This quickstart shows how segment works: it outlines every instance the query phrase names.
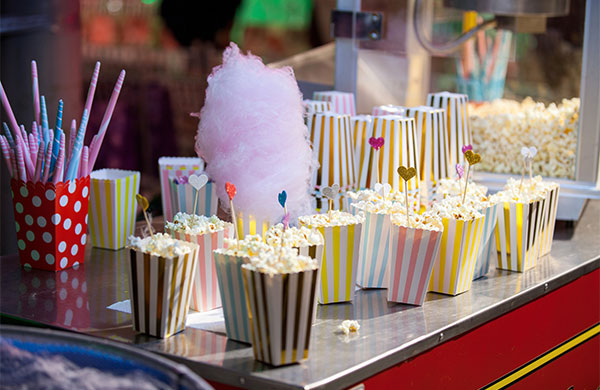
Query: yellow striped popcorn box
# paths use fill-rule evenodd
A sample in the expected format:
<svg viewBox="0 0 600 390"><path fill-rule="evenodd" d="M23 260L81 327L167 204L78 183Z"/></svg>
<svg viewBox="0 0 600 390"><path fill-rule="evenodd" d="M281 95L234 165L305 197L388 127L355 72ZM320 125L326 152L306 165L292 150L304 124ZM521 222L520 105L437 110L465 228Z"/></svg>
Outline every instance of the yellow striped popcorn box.
<svg viewBox="0 0 600 390"><path fill-rule="evenodd" d="M387 288L389 284L389 244L391 219L389 214L365 211L365 220L360 237L358 268L356 283L363 288Z"/></svg>
<svg viewBox="0 0 600 390"><path fill-rule="evenodd" d="M194 278L192 289L192 294L191 309L202 312L214 309L221 306L221 298L219 293L217 275L213 255L213 250L226 247L224 240L226 238L230 239L234 237L234 229L233 224L227 223L225 228L218 231L201 234L189 234L166 227L164 230L174 238L199 245L198 264Z"/></svg>
<svg viewBox="0 0 600 390"><path fill-rule="evenodd" d="M417 175L408 181L408 196L414 211L418 212L420 207L419 184L420 173L419 168L420 155L414 119L391 115L373 117L373 137L382 137L386 140L384 145L377 153L372 148L368 148L360 170L359 188L374 188L377 181L376 174L376 164L379 164L379 183L389 183L395 191L404 193L404 184L397 172L397 168L402 165L406 167L416 167Z"/></svg>
<svg viewBox="0 0 600 390"><path fill-rule="evenodd" d="M138 332L161 338L169 337L184 330L191 298L193 281L198 261L198 246L194 244L188 244L193 246L192 251L183 255L171 257L157 256L132 249L128 258L129 289L132 308L133 324L134 330Z"/></svg>
<svg viewBox="0 0 600 390"><path fill-rule="evenodd" d="M331 106L330 102L326 101L312 100L307 99L303 101L304 111L305 109L305 115L307 115L318 112L324 112L331 111Z"/></svg>
<svg viewBox="0 0 600 390"><path fill-rule="evenodd" d="M319 168L314 171L311 183L317 191L321 188L335 184L339 185L342 192L348 189L353 189L356 182L356 175L354 163L354 146L352 138L352 130L350 116L328 112L311 114L307 119L309 132L313 150L313 156L319 161Z"/></svg>
<svg viewBox="0 0 600 390"><path fill-rule="evenodd" d="M441 179L449 177L451 170L447 138L445 112L444 110L425 106L406 108L406 116L415 119L415 122L420 159L419 165L420 181L425 183L427 190L426 198L431 202L437 186Z"/></svg>
<svg viewBox="0 0 600 390"><path fill-rule="evenodd" d="M472 137L469 125L468 106L469 101L467 95L447 92L428 93L427 105L433 107L443 109L446 113L446 128L448 135L449 154L450 158L449 165L452 167L459 163L464 165L465 161L462 151L462 146L472 144Z"/></svg>
<svg viewBox="0 0 600 390"><path fill-rule="evenodd" d="M248 235L257 235L264 238L264 235L270 226L270 222L266 220L257 219L254 215L246 215L241 212L236 210L237 227L240 239L242 240Z"/></svg>
<svg viewBox="0 0 600 390"><path fill-rule="evenodd" d="M115 250L125 247L127 237L133 234L135 225L136 203L136 195L139 191L140 181L140 173L136 171L129 171L114 169L103 169L90 173L90 190L89 226L92 245L95 247Z"/></svg>
<svg viewBox="0 0 600 390"><path fill-rule="evenodd" d="M523 272L535 267L537 260L540 256L542 243L542 231L544 227L544 211L546 207L547 199L527 203L501 202L495 232L494 232L497 250L497 268L514 271Z"/></svg>
<svg viewBox="0 0 600 390"><path fill-rule="evenodd" d="M465 221L446 218L442 218L443 230L439 255L435 262L433 272L429 284L429 291L453 295L457 295L469 290L472 283L476 260L483 235L483 229L485 220L485 216Z"/></svg>
<svg viewBox="0 0 600 390"><path fill-rule="evenodd" d="M552 183L547 183L548 189L546 196L543 225L542 224L541 243L540 257L550 253L553 239L558 205L560 187L558 183L550 182Z"/></svg>
<svg viewBox="0 0 600 390"><path fill-rule="evenodd" d="M373 107L372 114L374 116L394 115L398 115L402 116L405 115L405 107L388 104L386 105L382 105Z"/></svg>
<svg viewBox="0 0 600 390"><path fill-rule="evenodd" d="M373 117L368 115L360 115L351 117L352 131L352 137L354 144L354 151L355 171L357 178L360 177L360 170L368 151L371 147L368 141L372 136L373 132ZM349 208L344 210L350 212Z"/></svg>
<svg viewBox="0 0 600 390"><path fill-rule="evenodd" d="M178 209L178 201L172 198L171 193L171 180L178 179L194 174L199 175L204 171L204 162L201 158L193 157L162 157L158 159L159 167L159 173L161 189L163 213L165 220L172 220L175 214L179 211L184 211Z"/></svg>
<svg viewBox="0 0 600 390"><path fill-rule="evenodd" d="M331 111L341 114L352 115L356 115L356 108L354 94L349 92L331 91L317 91L313 93L313 100L322 101L326 101L330 103L331 107Z"/></svg>
<svg viewBox="0 0 600 390"><path fill-rule="evenodd" d="M255 359L276 366L295 363L308 358L311 327L316 308L315 299L318 277L318 269L301 271L295 273L271 274L248 269L243 267L242 270L247 302L250 312L250 325L252 333L252 342Z"/></svg>

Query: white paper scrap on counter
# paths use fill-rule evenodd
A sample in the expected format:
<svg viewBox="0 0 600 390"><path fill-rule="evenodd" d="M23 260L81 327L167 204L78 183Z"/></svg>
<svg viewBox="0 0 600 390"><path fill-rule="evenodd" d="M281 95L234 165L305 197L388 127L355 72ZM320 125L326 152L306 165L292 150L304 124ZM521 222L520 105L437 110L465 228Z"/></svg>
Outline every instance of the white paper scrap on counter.
<svg viewBox="0 0 600 390"><path fill-rule="evenodd" d="M218 308L204 312L199 312L192 310L189 311L186 322L186 327L219 333L226 334L224 318L222 308ZM131 305L130 300L125 300L114 303L106 308L108 309L131 314Z"/></svg>

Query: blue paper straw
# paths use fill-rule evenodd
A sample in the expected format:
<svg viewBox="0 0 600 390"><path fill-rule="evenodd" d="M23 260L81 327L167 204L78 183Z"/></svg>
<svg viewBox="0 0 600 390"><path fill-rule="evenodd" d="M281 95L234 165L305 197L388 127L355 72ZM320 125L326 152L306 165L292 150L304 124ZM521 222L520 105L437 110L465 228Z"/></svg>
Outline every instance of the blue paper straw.
<svg viewBox="0 0 600 390"><path fill-rule="evenodd" d="M57 115L55 125L55 130L63 128L62 127L63 105L63 99L59 100L59 103L57 111ZM60 140L60 137L57 138ZM56 135L55 138L56 140Z"/></svg>
<svg viewBox="0 0 600 390"><path fill-rule="evenodd" d="M8 141L10 145L14 150L15 148L15 143L11 133L10 129L7 124L8 123L3 122L3 127Z"/></svg>
<svg viewBox="0 0 600 390"><path fill-rule="evenodd" d="M45 96L41 96L41 102L42 122L42 126L44 133L44 140L47 144L48 140L48 136L49 124L48 119L47 108L45 98Z"/></svg>
<svg viewBox="0 0 600 390"><path fill-rule="evenodd" d="M57 128L54 135L53 147L52 152L52 156L50 166L50 171L51 175L54 170L55 166L58 156L60 148L60 142L61 136L64 132L59 128Z"/></svg>
<svg viewBox="0 0 600 390"><path fill-rule="evenodd" d="M85 135L85 131L89 117L88 110L84 109L82 120L75 142L71 156L66 173L64 181L68 181L73 180L76 178L79 166L81 154L82 149Z"/></svg>

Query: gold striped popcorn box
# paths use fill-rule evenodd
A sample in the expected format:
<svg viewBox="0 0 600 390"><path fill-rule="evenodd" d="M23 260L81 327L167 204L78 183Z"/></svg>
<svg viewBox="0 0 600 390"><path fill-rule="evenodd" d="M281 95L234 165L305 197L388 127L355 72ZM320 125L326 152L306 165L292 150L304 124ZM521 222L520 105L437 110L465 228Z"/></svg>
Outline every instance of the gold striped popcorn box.
<svg viewBox="0 0 600 390"><path fill-rule="evenodd" d="M359 175L360 169L368 151L371 147L368 141L372 136L373 132L373 117L368 115L359 115L351 117L352 133L352 139L354 143L354 157L355 167L354 171L358 179Z"/></svg>
<svg viewBox="0 0 600 390"><path fill-rule="evenodd" d="M210 181L198 191L192 185L188 183L188 176L181 176L183 177L169 179L169 187L171 203L171 209L173 213L182 212L199 215L211 216L217 214L218 204L218 199L216 191L216 186L214 182ZM196 205L196 209L194 211L194 205Z"/></svg>
<svg viewBox="0 0 600 390"><path fill-rule="evenodd" d="M541 246L540 257L550 253L552 244L555 226L557 211L560 187L558 183L549 183L549 189L546 195L546 199L545 206L541 237Z"/></svg>
<svg viewBox="0 0 600 390"><path fill-rule="evenodd" d="M362 189L367 188L373 188L377 182L376 173L376 164L379 164L379 183L389 183L395 191L404 193L404 182L397 173L398 167L402 165L406 167L416 167L417 175L408 181L408 192L409 200L415 212L419 211L420 200L419 191L419 182L420 172L419 167L420 157L414 119L391 115L373 117L373 137L382 137L386 140L384 145L378 152L368 147L366 155L362 162L360 173L359 187Z"/></svg>
<svg viewBox="0 0 600 390"><path fill-rule="evenodd" d="M386 105L382 105L373 107L372 114L374 116L394 115L398 115L402 116L405 115L405 107L388 104Z"/></svg>
<svg viewBox="0 0 600 390"><path fill-rule="evenodd" d="M337 226L316 227L325 239L324 244L322 263L320 269L321 283L319 291L318 300L319 304L325 304L341 302L351 302L354 297L355 284L358 265L359 246L362 227L363 223Z"/></svg>
<svg viewBox="0 0 600 390"><path fill-rule="evenodd" d="M243 213L236 210L237 227L239 235L240 240L243 240L245 236L250 235L258 235L264 238L265 233L266 233L270 226L270 222L267 220L261 220L252 215L246 215Z"/></svg>
<svg viewBox="0 0 600 390"><path fill-rule="evenodd" d="M443 230L439 255L436 260L429 284L429 291L452 295L457 295L469 290L472 283L476 260L481 242L485 220L485 216L467 221L458 220L454 219L442 218Z"/></svg>
<svg viewBox="0 0 600 390"><path fill-rule="evenodd" d="M467 95L447 92L428 93L427 105L433 107L443 109L446 113L446 129L448 136L449 155L450 159L449 164L452 167L459 163L464 165L465 161L462 151L462 146L472 144L472 137L469 125L468 106L469 101Z"/></svg>
<svg viewBox="0 0 600 390"><path fill-rule="evenodd" d="M495 241L493 234L496 227L498 210L502 207L499 203L495 204L491 205L480 211L485 216L485 220L482 239L476 261L475 268L473 275L473 280L479 279L488 273L492 258L495 258L496 254L491 248L492 244L491 243Z"/></svg>
<svg viewBox="0 0 600 390"><path fill-rule="evenodd" d="M248 257L228 255L218 250L213 252L218 283L222 305L227 337L234 340L250 344L252 339L249 321L249 313L243 281L241 266L249 261Z"/></svg>
<svg viewBox="0 0 600 390"><path fill-rule="evenodd" d="M417 136L417 146L419 150L420 160L419 164L420 180L426 184L428 201L433 200L433 195L440 179L449 177L451 170L449 155L446 127L445 110L424 106L420 106L406 109L406 116L415 119L416 132Z"/></svg>
<svg viewBox="0 0 600 390"><path fill-rule="evenodd" d="M165 220L173 220L174 215L179 211L184 211L178 209L178 205L171 195L171 180L187 177L192 174L201 174L204 170L204 162L201 158L195 157L162 157L158 159L163 213Z"/></svg>
<svg viewBox="0 0 600 390"><path fill-rule="evenodd" d="M313 94L313 100L320 101L325 101L330 103L331 111L340 114L352 115L356 115L356 108L354 94L349 92L331 91L315 91Z"/></svg>
<svg viewBox="0 0 600 390"><path fill-rule="evenodd" d="M315 299L318 277L318 269L286 274L270 274L252 270L242 267L244 285L249 313L253 350L255 359L274 366L279 366L298 362L308 357L311 328L316 308Z"/></svg>
<svg viewBox="0 0 600 390"><path fill-rule="evenodd" d="M365 211L365 219L360 237L358 268L356 283L363 288L387 288L389 284L389 244L391 219L389 214L382 214Z"/></svg>
<svg viewBox="0 0 600 390"><path fill-rule="evenodd" d="M495 235L497 251L497 268L514 271L523 272L535 267L537 260L540 256L542 241L542 231L544 227L544 212L546 205L546 199L527 203L501 202L498 214L498 219L495 231Z"/></svg>
<svg viewBox="0 0 600 390"><path fill-rule="evenodd" d="M318 112L322 112L331 111L331 106L330 102L326 101L312 100L307 99L303 101L303 106L305 111L305 115L307 115Z"/></svg>
<svg viewBox="0 0 600 390"><path fill-rule="evenodd" d="M161 338L169 337L185 329L185 325L191 298L193 281L198 261L198 246L196 245L190 253L172 258L152 255L131 249L128 259L129 290L132 308L133 326L135 331Z"/></svg>
<svg viewBox="0 0 600 390"><path fill-rule="evenodd" d="M189 308L200 312L208 311L221 306L221 299L219 291L215 265L213 257L213 250L226 247L224 243L224 238L234 238L234 228L232 224L228 223L224 229L215 232L203 234L188 234L170 229L164 229L174 238L199 245L198 264L194 278L192 289L192 300Z"/></svg>
<svg viewBox="0 0 600 390"><path fill-rule="evenodd" d="M439 254L442 235L442 231L412 228L408 228L392 223L390 230L389 248L390 256L389 286L387 290L387 301L415 305L422 305L426 296L434 265Z"/></svg>
<svg viewBox="0 0 600 390"><path fill-rule="evenodd" d="M90 192L89 225L91 240L93 247L116 250L125 247L127 237L133 234L135 225L136 205L136 195L139 191L140 181L140 173L136 171L128 171L116 169L103 169L90 173Z"/></svg>
<svg viewBox="0 0 600 390"><path fill-rule="evenodd" d="M311 114L307 119L309 132L313 150L313 156L319 161L319 168L315 170L311 181L312 185L317 191L324 187L338 184L342 192L348 189L353 189L356 182L356 173L354 167L354 146L352 138L352 130L350 116L328 112Z"/></svg>

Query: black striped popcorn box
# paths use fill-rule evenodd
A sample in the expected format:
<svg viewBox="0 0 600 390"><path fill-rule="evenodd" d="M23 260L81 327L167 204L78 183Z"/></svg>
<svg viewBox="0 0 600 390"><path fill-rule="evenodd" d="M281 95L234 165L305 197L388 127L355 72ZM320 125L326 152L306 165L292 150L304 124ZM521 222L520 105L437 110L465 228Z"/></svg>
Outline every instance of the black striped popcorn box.
<svg viewBox="0 0 600 390"><path fill-rule="evenodd" d="M252 270L243 266L242 271L249 315L253 350L255 359L274 366L279 366L298 362L308 358L309 345L311 328L316 308L315 300L318 276L318 269L284 274L270 274Z"/></svg>
<svg viewBox="0 0 600 390"><path fill-rule="evenodd" d="M544 212L544 216L542 224L540 257L550 253L552 244L556 220L559 196L559 191L560 187L558 183L549 183L549 189L546 194L546 199Z"/></svg>
<svg viewBox="0 0 600 390"><path fill-rule="evenodd" d="M132 307L133 323L134 330L138 332L161 338L169 337L184 330L191 299L193 283L198 263L198 245L192 244L194 249L189 253L174 257L162 257L130 249L130 255L128 259L128 270L130 295Z"/></svg>

